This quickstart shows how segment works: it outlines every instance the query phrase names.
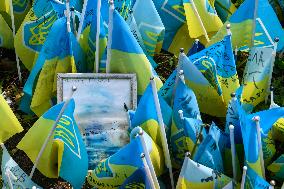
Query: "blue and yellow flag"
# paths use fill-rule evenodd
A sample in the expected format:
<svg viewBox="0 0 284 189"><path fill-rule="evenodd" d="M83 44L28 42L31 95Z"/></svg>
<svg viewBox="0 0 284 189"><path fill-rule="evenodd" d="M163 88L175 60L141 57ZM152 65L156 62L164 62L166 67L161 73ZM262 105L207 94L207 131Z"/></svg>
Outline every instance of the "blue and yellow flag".
<svg viewBox="0 0 284 189"><path fill-rule="evenodd" d="M187 120L183 119L181 119L179 114L179 110L183 110L183 116L186 118L191 118L195 119L200 120L200 121L202 125L201 117L197 101L194 93L191 89L187 87L183 81L179 78L178 82L177 83L175 94L173 105L173 119L171 127L171 140L172 152L174 155L174 161L177 167L181 166L184 158L184 155L186 151L190 151L191 153L194 143L189 141L189 145L186 144L185 125L188 125ZM195 133L198 133L199 131L194 130Z"/></svg>
<svg viewBox="0 0 284 189"><path fill-rule="evenodd" d="M58 178L59 176L67 181L75 188L81 188L85 180L88 168L88 158L84 143L81 136L80 131L73 116L75 107L74 98L69 101L65 102L56 105L51 108L41 116L20 142L17 147L25 152L34 163L43 144L60 112L63 107L64 103L68 103L59 121L53 134L53 140L50 140L39 161L37 168L41 173L50 178Z"/></svg>
<svg viewBox="0 0 284 189"><path fill-rule="evenodd" d="M196 53L201 51L201 50L205 49L205 46L198 40L199 41L195 41L187 54L187 56L191 56Z"/></svg>
<svg viewBox="0 0 284 189"><path fill-rule="evenodd" d="M220 129L213 123L212 124L208 134L203 140L198 147L198 149L194 155L194 159L193 160L201 164L219 172L224 172L223 159L224 146L219 144L221 143L220 142L224 143L230 140L228 136L224 137L224 135Z"/></svg>
<svg viewBox="0 0 284 189"><path fill-rule="evenodd" d="M221 189L227 185L231 180L230 178L217 171L200 164L197 163L187 157L186 157L183 164L176 188L179 189L189 189L187 188L194 189Z"/></svg>
<svg viewBox="0 0 284 189"><path fill-rule="evenodd" d="M37 188L41 189L41 187L34 183L29 177L20 167L12 158L4 145L2 146L3 150L2 161L1 167L2 175L2 180L3 188L10 188L9 181L9 179L5 173L11 174L10 175L10 177L12 182L12 186L15 188L32 188L34 185Z"/></svg>
<svg viewBox="0 0 284 189"><path fill-rule="evenodd" d="M245 187L243 188L248 189L266 189L270 188L270 184L256 173L255 171L248 166L248 168L246 174L245 183Z"/></svg>
<svg viewBox="0 0 284 189"><path fill-rule="evenodd" d="M110 70L111 73L136 73L137 79L137 94L141 96L145 90L152 76L154 77L157 84L157 90L163 85L160 79L153 69L149 61L140 46L131 32L127 24L115 9L113 15L113 20L112 43L110 49L111 47Z"/></svg>
<svg viewBox="0 0 284 189"><path fill-rule="evenodd" d="M158 92L161 97L163 97L163 98L168 104L168 105L172 106L173 95L174 89L175 84L177 75L177 70L175 69L165 82Z"/></svg>
<svg viewBox="0 0 284 189"><path fill-rule="evenodd" d="M266 168L272 173L272 177L277 179L278 180L282 180L284 177L284 154L281 155L271 164Z"/></svg>
<svg viewBox="0 0 284 189"><path fill-rule="evenodd" d="M44 43L53 24L56 20L64 15L56 12L53 7L51 1L38 0L34 0L32 8L30 9L16 34L14 42L16 52L23 63L28 70L31 70L33 66L36 62L39 53ZM77 2L79 0L70 0L70 5L76 8L81 4Z"/></svg>
<svg viewBox="0 0 284 189"><path fill-rule="evenodd" d="M284 32L280 23L273 9L267 0L260 0L258 3L256 19L255 21L256 25L255 31L253 31L254 14L255 6L255 0L245 0L241 5L219 31L211 40L207 45L213 44L223 38L227 34L226 27L229 22L231 24L232 40L233 47L237 47L242 50L247 50L250 46L265 47L273 47L273 39L280 36L284 36ZM279 40L277 51L281 51L284 47L284 40ZM253 33L255 33L253 45L252 42Z"/></svg>
<svg viewBox="0 0 284 189"><path fill-rule="evenodd" d="M167 51L177 55L179 54L179 50L181 47L185 49L185 53L186 52L190 49L191 45L194 41L194 39L190 38L187 24L185 12L182 0L155 0L153 1L158 12L164 25L165 29L165 36L162 48Z"/></svg>
<svg viewBox="0 0 284 189"><path fill-rule="evenodd" d="M19 133L23 131L23 129L20 123L15 115L6 101L2 95L1 93L0 95L0 121L1 119L0 126L0 143L2 143L14 135L14 134Z"/></svg>
<svg viewBox="0 0 284 189"><path fill-rule="evenodd" d="M242 105L238 104L238 113L240 118L240 122L241 128L244 147L246 163L259 175L261 176L262 175L260 158L259 151L257 136L257 134L256 123L252 120L255 116L259 116L260 118L260 126L262 130L261 134L262 136L262 140L263 140L267 137L265 137L271 129L273 125L279 118L284 116L284 108L276 108L263 111L254 113L255 114L247 114L241 106ZM262 145L262 146L264 150L265 152L265 148L269 148L269 146Z"/></svg>
<svg viewBox="0 0 284 189"><path fill-rule="evenodd" d="M14 19L15 27L16 31L17 31L26 15L30 9L31 8L31 4L30 0L12 0L13 8ZM8 0L2 0L0 3L0 15L1 13L11 28L12 27L11 16L10 1Z"/></svg>
<svg viewBox="0 0 284 189"><path fill-rule="evenodd" d="M133 118L131 121L131 129L132 129L137 126L139 126L149 134L155 143L161 147L162 147L161 135L160 131L160 127L158 122L158 118L157 111L155 106L154 97L151 84L149 84L139 102L137 109ZM160 106L162 113L163 119L165 126L166 131L167 133L169 129L171 124L172 110L168 104L164 101L162 97L159 97Z"/></svg>
<svg viewBox="0 0 284 189"><path fill-rule="evenodd" d="M145 167L140 167L142 168L137 169L132 175L125 180L125 182L118 188L123 189L138 188L151 189L150 179L147 176L147 171Z"/></svg>
<svg viewBox="0 0 284 189"><path fill-rule="evenodd" d="M14 47L13 44L13 34L11 29L7 23L6 22L2 15L0 13L0 27L1 25L0 30L0 47L9 48L7 49L12 49Z"/></svg>
<svg viewBox="0 0 284 189"><path fill-rule="evenodd" d="M208 1L210 0L183 0L183 3L186 17L189 34L190 38L198 38L203 39L201 37L206 35L202 29L202 24L203 24L204 27L208 35L208 36L212 36L221 28L223 24L221 20L218 16L214 6L214 0ZM200 17L202 23L201 25L198 17L195 12L193 5L194 2L196 9Z"/></svg>
<svg viewBox="0 0 284 189"><path fill-rule="evenodd" d="M218 14L218 15L223 22L226 22L230 17L237 9L233 3L232 4L231 0L215 0L215 4L216 10Z"/></svg>
<svg viewBox="0 0 284 189"><path fill-rule="evenodd" d="M154 56L155 53L159 53L161 50L164 38L165 32L165 28L157 10L156 9L154 4L152 0L136 0L136 1L133 7L133 15L137 25L139 31L143 40L143 43L146 51L150 56ZM143 11L146 10L148 11Z"/></svg>
<svg viewBox="0 0 284 189"><path fill-rule="evenodd" d="M226 36L223 40L193 55L188 58L184 55L181 56L180 65L184 71L185 81L188 86L193 90L197 98L199 107L201 112L214 116L225 117L228 104L231 98L230 96L239 86L239 82L237 74L235 62L231 44L231 36Z"/></svg>
<svg viewBox="0 0 284 189"><path fill-rule="evenodd" d="M133 174L140 169L144 167L143 163L140 156L143 151L142 144L139 138L135 138L130 141L130 143L122 148L116 153L105 160L99 163L96 167L88 177L88 182L92 187L99 188L118 188L122 186L128 180L132 180L131 177L136 180L136 184L139 186L141 178L133 178ZM153 156L161 158L158 154L162 152L156 150L160 149L152 146L151 141L147 140L152 138L148 136L149 137L145 137L146 141L146 145L150 155L157 175L159 175L157 172L157 167L154 166L159 162L153 162ZM163 163L162 161L158 163ZM159 164L163 166L165 165Z"/></svg>
<svg viewBox="0 0 284 189"><path fill-rule="evenodd" d="M268 94L270 86L269 85L271 78L270 72L272 72L271 68L273 63L273 49L269 48L254 47L251 51L246 66L243 77L243 85L244 85L243 89L242 100L245 110L251 112L257 105L265 100Z"/></svg>
<svg viewBox="0 0 284 189"><path fill-rule="evenodd" d="M245 46L251 46L252 37L253 33L253 24L254 16L255 4L255 0L245 0L235 12L223 26L210 41L207 45L211 45L221 40L225 36L227 35L227 31L226 28L227 24L231 24L232 39L232 43L234 48L237 47L239 48Z"/></svg>
<svg viewBox="0 0 284 189"><path fill-rule="evenodd" d="M29 112L29 107L36 115L40 116L48 109L52 106L51 99L56 96L57 82L57 73L65 73L84 72L85 68L84 63L84 57L81 48L75 38L72 32L67 31L67 18L62 18L57 20L54 24L44 45L39 55L35 65L31 72L27 81L24 87L24 96L21 103L21 109L25 111L25 112Z"/></svg>

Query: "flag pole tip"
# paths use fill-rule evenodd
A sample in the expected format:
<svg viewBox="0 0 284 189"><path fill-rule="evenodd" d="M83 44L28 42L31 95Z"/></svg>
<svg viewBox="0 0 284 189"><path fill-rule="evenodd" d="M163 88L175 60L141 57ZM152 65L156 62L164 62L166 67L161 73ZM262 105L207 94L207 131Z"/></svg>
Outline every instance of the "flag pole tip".
<svg viewBox="0 0 284 189"><path fill-rule="evenodd" d="M260 121L260 117L258 116L254 116L253 119L253 121L257 122Z"/></svg>
<svg viewBox="0 0 284 189"><path fill-rule="evenodd" d="M141 153L140 157L143 158L145 158L145 154L143 153Z"/></svg>
<svg viewBox="0 0 284 189"><path fill-rule="evenodd" d="M109 2L112 6L114 3L114 1L113 0L109 0Z"/></svg>
<svg viewBox="0 0 284 189"><path fill-rule="evenodd" d="M150 76L150 80L154 80L154 79L153 75L151 78Z"/></svg>
<svg viewBox="0 0 284 189"><path fill-rule="evenodd" d="M243 166L243 170L246 171L247 171L247 166Z"/></svg>
<svg viewBox="0 0 284 189"><path fill-rule="evenodd" d="M236 93L231 93L231 97L234 98L236 97Z"/></svg>
<svg viewBox="0 0 284 189"><path fill-rule="evenodd" d="M272 86L270 86L270 91L274 91L274 87Z"/></svg>
<svg viewBox="0 0 284 189"><path fill-rule="evenodd" d="M181 69L179 72L179 75L183 75L184 73L183 69L182 71Z"/></svg>
<svg viewBox="0 0 284 189"><path fill-rule="evenodd" d="M74 7L70 7L70 11L75 11L75 8Z"/></svg>
<svg viewBox="0 0 284 189"><path fill-rule="evenodd" d="M77 87L76 86L72 86L72 90L74 93L77 89Z"/></svg>
<svg viewBox="0 0 284 189"><path fill-rule="evenodd" d="M232 125L230 125L229 128L230 130L234 130L234 126Z"/></svg>
<svg viewBox="0 0 284 189"><path fill-rule="evenodd" d="M185 155L186 157L190 157L191 155L191 153L190 152L186 152Z"/></svg>
<svg viewBox="0 0 284 189"><path fill-rule="evenodd" d="M277 183L273 180L271 180L270 183L271 186L275 186L276 184Z"/></svg>
<svg viewBox="0 0 284 189"><path fill-rule="evenodd" d="M231 27L230 23L229 25L228 23L226 26L226 29L230 29Z"/></svg>
<svg viewBox="0 0 284 189"><path fill-rule="evenodd" d="M180 53L184 53L184 48L180 48Z"/></svg>
<svg viewBox="0 0 284 189"><path fill-rule="evenodd" d="M280 37L275 37L274 40L274 42L278 43L280 39L278 38Z"/></svg>
<svg viewBox="0 0 284 189"><path fill-rule="evenodd" d="M133 10L131 9L129 9L129 14L132 14L133 12Z"/></svg>
<svg viewBox="0 0 284 189"><path fill-rule="evenodd" d="M138 133L141 137L144 133L142 129L140 128L138 132Z"/></svg>
<svg viewBox="0 0 284 189"><path fill-rule="evenodd" d="M195 42L198 43L199 41L199 39L195 39Z"/></svg>

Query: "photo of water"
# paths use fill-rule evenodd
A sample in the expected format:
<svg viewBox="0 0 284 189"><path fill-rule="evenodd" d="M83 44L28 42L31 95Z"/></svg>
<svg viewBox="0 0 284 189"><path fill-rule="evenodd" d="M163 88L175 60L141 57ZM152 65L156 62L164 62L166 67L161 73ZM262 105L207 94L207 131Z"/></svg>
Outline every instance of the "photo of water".
<svg viewBox="0 0 284 189"><path fill-rule="evenodd" d="M76 86L78 90L74 93L73 97L75 101L75 112L74 116L82 134L83 139L86 145L89 161L89 169L93 170L97 163L107 158L116 152L122 147L129 143L128 128L127 114L124 109L124 102L128 107L132 108L131 95L131 82L126 79L117 80L113 79L71 79L63 80L63 100L66 100L72 86Z"/></svg>

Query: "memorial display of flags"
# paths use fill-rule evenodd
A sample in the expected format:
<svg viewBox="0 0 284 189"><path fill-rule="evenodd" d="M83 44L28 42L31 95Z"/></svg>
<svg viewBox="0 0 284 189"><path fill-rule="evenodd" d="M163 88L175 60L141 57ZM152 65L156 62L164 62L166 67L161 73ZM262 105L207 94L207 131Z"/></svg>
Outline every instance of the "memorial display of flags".
<svg viewBox="0 0 284 189"><path fill-rule="evenodd" d="M238 188L245 189L258 189L279 188L284 180L284 136L283 80L284 20L284 0L0 0L0 140L2 151L1 175L3 188L113 188L129 188L226 189ZM68 87L72 93L67 97ZM79 95L82 99L77 101Z"/></svg>
<svg viewBox="0 0 284 189"><path fill-rule="evenodd" d="M52 136L52 140L48 141L47 145L40 159L39 160L37 168L41 173L50 178L58 178L59 176L71 183L74 188L80 188L84 184L88 168L88 161L87 152L80 132L73 115L74 113L75 105L74 98L69 101L63 102L54 106L44 113L31 128L20 142L17 147L26 153L34 164L44 142L52 128L52 127L60 113L65 103L68 103L66 108L61 116L54 132Z"/></svg>

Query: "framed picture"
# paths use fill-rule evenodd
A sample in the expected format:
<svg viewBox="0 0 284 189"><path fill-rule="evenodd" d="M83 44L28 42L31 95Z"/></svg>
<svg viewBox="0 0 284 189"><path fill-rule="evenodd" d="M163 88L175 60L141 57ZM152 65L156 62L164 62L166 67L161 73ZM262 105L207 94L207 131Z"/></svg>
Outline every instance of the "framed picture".
<svg viewBox="0 0 284 189"><path fill-rule="evenodd" d="M77 89L72 96L75 101L75 111L74 116L83 136L87 148L89 159L89 169L93 169L98 162L112 155L129 142L128 131L128 117L125 109L125 105L130 109L136 109L137 103L137 83L135 74L103 74L81 73L69 73L65 74L58 74L57 79L57 98L59 103L70 98L70 91L74 85Z"/></svg>

